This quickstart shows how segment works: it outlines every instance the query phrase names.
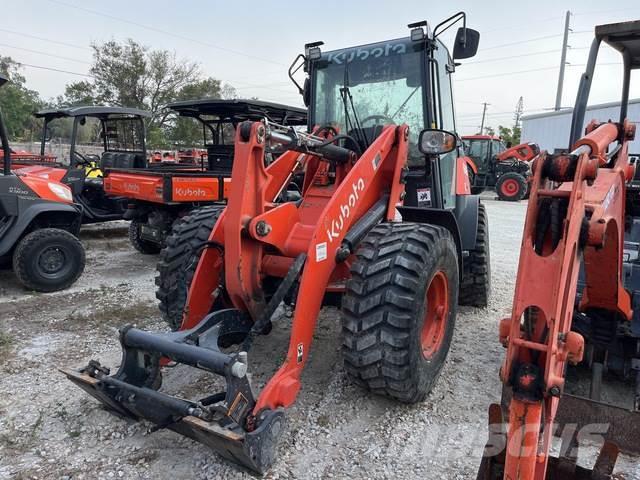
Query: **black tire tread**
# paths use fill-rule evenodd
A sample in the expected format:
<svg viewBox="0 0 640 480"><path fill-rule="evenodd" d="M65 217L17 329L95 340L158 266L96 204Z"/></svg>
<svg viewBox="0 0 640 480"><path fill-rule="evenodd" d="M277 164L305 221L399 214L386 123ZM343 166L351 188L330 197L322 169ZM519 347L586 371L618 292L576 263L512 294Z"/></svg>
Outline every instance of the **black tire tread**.
<svg viewBox="0 0 640 480"><path fill-rule="evenodd" d="M479 204L478 211L478 222L475 249L470 251L468 257L464 259L463 272L459 295L459 304L465 306L486 307L488 304L491 288L490 253L488 218L484 204Z"/></svg>
<svg viewBox="0 0 640 480"><path fill-rule="evenodd" d="M405 223L383 223L373 228L356 251L357 260L351 266L351 274L342 303L343 321L343 340L342 351L346 373L353 382L374 393L393 398L406 403L413 403L424 400L438 376L440 365L431 382L423 388L418 388L416 366L411 354L412 330L416 321L412 312L420 282L424 282L424 268L430 261L430 256L440 254L437 245L443 240L451 242L451 248L455 253L455 245L450 233L443 227L423 224Z"/></svg>
<svg viewBox="0 0 640 480"><path fill-rule="evenodd" d="M157 287L156 297L159 301L159 307L163 317L172 329L176 330L180 327L184 307L189 287L195 271L202 248L207 242L211 232L218 218L224 207L220 205L210 205L196 208L174 223L170 234L166 239L166 246L161 250L159 260L157 264L157 275L155 281Z"/></svg>
<svg viewBox="0 0 640 480"><path fill-rule="evenodd" d="M71 233L65 230L56 228L43 228L35 230L23 237L16 247L13 256L13 269L18 281L28 289L41 292L51 292L63 290L69 287L77 281L84 271L86 259L84 247L78 238ZM29 253L36 243L43 241L47 241L61 237L67 242L69 242L79 255L79 260L78 267L72 276L60 283L46 286L38 283L33 277L30 271L27 260L30 255Z"/></svg>
<svg viewBox="0 0 640 480"><path fill-rule="evenodd" d="M128 231L128 235L130 242L137 251L141 253L149 255L152 254L158 254L161 250L161 246L152 242L146 241L140 238L139 230L141 222L135 219L130 222Z"/></svg>

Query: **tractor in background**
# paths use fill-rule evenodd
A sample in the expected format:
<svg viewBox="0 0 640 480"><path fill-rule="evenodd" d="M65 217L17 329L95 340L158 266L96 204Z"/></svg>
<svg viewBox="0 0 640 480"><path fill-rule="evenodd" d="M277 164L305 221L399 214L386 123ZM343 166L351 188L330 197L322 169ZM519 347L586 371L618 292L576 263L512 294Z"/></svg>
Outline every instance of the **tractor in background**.
<svg viewBox="0 0 640 480"><path fill-rule="evenodd" d="M469 174L473 193L479 194L487 188L495 188L499 199L505 201L518 201L527 197L528 195L531 172L530 162L540 153L537 145L533 143L526 143L513 146L504 144L501 138L488 135L472 135L462 137L466 153L471 160L468 165Z"/></svg>

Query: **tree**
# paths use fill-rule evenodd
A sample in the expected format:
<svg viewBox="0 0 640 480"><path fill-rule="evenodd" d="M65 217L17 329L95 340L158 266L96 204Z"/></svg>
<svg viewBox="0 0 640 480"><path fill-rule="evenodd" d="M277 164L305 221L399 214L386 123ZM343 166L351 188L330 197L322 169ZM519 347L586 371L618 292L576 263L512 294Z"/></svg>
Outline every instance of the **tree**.
<svg viewBox="0 0 640 480"><path fill-rule="evenodd" d="M0 107L5 117L7 129L9 137L15 140L25 140L31 138L34 132L38 130L38 121L33 117L33 113L41 108L44 104L37 92L29 89L25 86L26 80L24 76L20 74L20 64L9 57L0 56L0 72L9 78L10 82L0 89Z"/></svg>
<svg viewBox="0 0 640 480"><path fill-rule="evenodd" d="M164 109L165 105L177 100L204 97L220 97L223 89L220 81L209 77L203 78L198 64L177 57L175 53L164 50L152 50L130 39L122 43L113 40L100 44L93 44L93 62L89 71L92 80L77 82L67 85L61 104L72 105L93 103L138 108L149 111L152 117L147 121L148 139L150 144L157 147L167 147L174 143L177 133L189 140L202 137L201 128L195 125L191 128L184 126L174 133L177 123L170 113Z"/></svg>
<svg viewBox="0 0 640 480"><path fill-rule="evenodd" d="M520 144L521 134L521 128L515 126L512 128L505 127L501 125L498 128L499 134L505 143L510 143L514 146Z"/></svg>

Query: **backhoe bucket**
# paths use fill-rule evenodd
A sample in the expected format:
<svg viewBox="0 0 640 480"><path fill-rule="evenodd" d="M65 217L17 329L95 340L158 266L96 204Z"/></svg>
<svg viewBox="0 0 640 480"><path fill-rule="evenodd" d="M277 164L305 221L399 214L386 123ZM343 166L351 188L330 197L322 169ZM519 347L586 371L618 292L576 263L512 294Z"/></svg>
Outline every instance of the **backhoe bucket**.
<svg viewBox="0 0 640 480"><path fill-rule="evenodd" d="M556 416L554 434L562 438L559 457L550 457L545 480L605 480L614 479L613 472L619 452L634 456L640 455L640 444L637 439L640 428L640 412L580 397L564 394L561 398ZM503 392L502 405L492 404L489 409L489 437L477 476L477 480L500 480L504 479L505 448L507 444L506 429L507 409L503 406L509 404L507 392ZM577 464L579 444L581 440L596 442L603 443L595 463L591 469Z"/></svg>
<svg viewBox="0 0 640 480"><path fill-rule="evenodd" d="M109 370L93 360L81 370L61 370L70 380L118 414L137 420L143 419L155 423L156 429L167 428L205 444L224 457L260 474L265 473L273 463L278 439L284 427L284 413L283 409L262 411L258 417L253 416L255 401L247 375L246 352L224 354L219 347L240 343L251 329L251 323L239 310L227 309L209 315L193 329L165 334L148 333L129 326L120 330L120 340L123 350L122 364L115 375L109 375ZM227 385L226 390L195 401L178 398L158 391L161 383L161 365L168 360L185 364L224 377Z"/></svg>

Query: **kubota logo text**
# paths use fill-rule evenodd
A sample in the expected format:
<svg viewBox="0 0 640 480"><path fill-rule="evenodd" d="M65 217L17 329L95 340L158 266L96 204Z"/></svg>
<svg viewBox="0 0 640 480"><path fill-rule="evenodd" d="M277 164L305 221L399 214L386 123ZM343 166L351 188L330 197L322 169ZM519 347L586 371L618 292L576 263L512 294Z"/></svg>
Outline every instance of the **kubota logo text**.
<svg viewBox="0 0 640 480"><path fill-rule="evenodd" d="M334 239L339 238L340 234L344 228L346 221L354 210L357 203L360 197L360 193L365 189L365 182L363 178L360 178L352 184L352 191L349 195L346 202L340 206L340 212L337 219L331 220L330 227L326 231L329 243L332 243Z"/></svg>
<svg viewBox="0 0 640 480"><path fill-rule="evenodd" d="M123 188L124 186L124 190L128 192L139 193L140 191L140 187L138 184L132 183L124 183Z"/></svg>
<svg viewBox="0 0 640 480"><path fill-rule="evenodd" d="M179 196L186 197L198 197L203 198L207 196L206 190L202 188L193 188L189 187L185 188L177 187L175 190L175 194Z"/></svg>

